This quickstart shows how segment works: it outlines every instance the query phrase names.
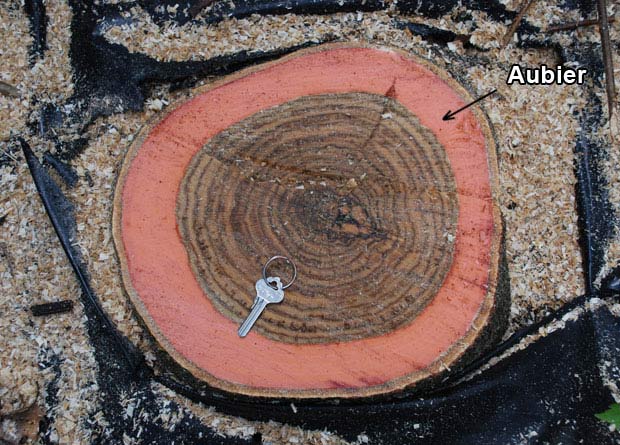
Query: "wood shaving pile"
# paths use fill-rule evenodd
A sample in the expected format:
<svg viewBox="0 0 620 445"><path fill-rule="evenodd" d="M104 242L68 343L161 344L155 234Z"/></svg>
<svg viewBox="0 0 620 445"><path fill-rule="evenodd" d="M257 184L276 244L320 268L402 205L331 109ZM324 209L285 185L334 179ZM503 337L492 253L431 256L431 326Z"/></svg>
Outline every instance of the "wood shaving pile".
<svg viewBox="0 0 620 445"><path fill-rule="evenodd" d="M579 123L573 114L586 104L580 86L506 86L505 81L510 64L518 62L531 66L556 63L554 52L543 50L500 49L498 44L509 26L485 20L484 14L459 11L436 20L410 19L471 36L471 43L489 51L480 55L457 42L439 48L397 27L395 11L308 16L252 17L240 20L231 19L214 26L194 24L157 26L143 10L136 8L129 13L131 24L108 27L105 38L160 60L200 60L241 50L267 50L337 37L341 40L389 45L418 53L464 78L475 96L497 88L499 93L484 102L484 107L494 125L499 149L501 190L499 200L506 225L506 246L512 285L511 331L535 321L584 292L574 196L573 151ZM29 61L28 48L32 41L22 6L0 3L0 52L3 62L0 79L18 88L21 98L0 96L0 155L10 158L0 169L0 218L7 215L0 232L0 289L5 297L0 302L0 415L5 416L37 404L53 422L49 439L60 443L89 444L93 427L84 420L99 417L96 366L84 326L84 316L80 303L69 313L34 319L28 308L33 304L64 299L79 300L79 287L43 209L23 159L10 137L28 134L28 123L36 120L43 101L63 105L73 92L69 55L71 10L64 1L46 2L48 18L48 47L44 58ZM147 119L176 99L190 96L190 90L171 94L166 86L152 88L144 112L121 114L96 120L83 135L67 133L67 138L89 137L89 146L72 163L81 179L75 188L64 190L76 206L78 241L92 278L93 288L118 327L154 361L153 346L138 323L123 292L111 234L112 199L117 175L126 149ZM224 435L246 437L261 431L265 443L344 444L344 440L328 432L310 431L274 423L250 422L192 403L160 386L162 410L172 400ZM566 14L551 2L538 1L526 17L537 26L580 20L580 16ZM620 216L620 152L611 149L605 172L610 183L610 198ZM57 406L51 414L44 389L54 377L57 357L60 376ZM598 42L598 34L593 27L563 34L560 38ZM26 136L37 155L56 148L45 138ZM620 255L620 233L607 253L608 269L616 266ZM9 416L0 426L0 439L16 432L16 425ZM492 63L468 64L457 59L470 56L487 58ZM620 20L612 25L612 41L620 42ZM456 22L452 19L460 12L468 13L472 19ZM603 129L600 137L607 141L611 132ZM605 92L597 86L597 92L605 104ZM515 0L507 5L514 10L520 2ZM136 401L126 400L126 410ZM617 44L615 62L620 62ZM362 434L357 443L368 441Z"/></svg>
<svg viewBox="0 0 620 445"><path fill-rule="evenodd" d="M4 43L0 48L0 55L4 66L0 72L0 80L17 88L22 96L27 89L25 80L29 73L28 60L28 43L31 39L27 20L20 8L16 4L15 8L0 7L0 34ZM29 101L24 98L16 98L0 95L0 111L2 118L0 125L0 140L5 140L13 134L20 133L24 128L26 123Z"/></svg>
<svg viewBox="0 0 620 445"><path fill-rule="evenodd" d="M0 125L0 140L4 141L11 136L25 133L28 120L34 120L42 103L49 102L62 105L73 93L72 71L69 56L71 10L67 3L62 1L46 3L48 21L47 28L47 46L46 57L41 59L29 57L29 50L32 40L29 30L29 23L20 2L3 3L0 7L0 35L3 43L0 52L2 59L2 69L0 73L0 79L16 88L21 97L13 98L0 95L0 111L2 118Z"/></svg>

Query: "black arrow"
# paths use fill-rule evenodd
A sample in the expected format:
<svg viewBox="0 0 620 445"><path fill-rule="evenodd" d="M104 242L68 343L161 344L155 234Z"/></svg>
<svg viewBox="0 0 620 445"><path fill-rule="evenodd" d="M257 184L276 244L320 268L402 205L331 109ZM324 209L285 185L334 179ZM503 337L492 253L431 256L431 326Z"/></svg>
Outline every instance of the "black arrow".
<svg viewBox="0 0 620 445"><path fill-rule="evenodd" d="M497 91L495 88L494 90L482 96L470 103L460 108L454 112L448 111L443 117L443 121L453 120L455 115L460 112L491 95Z"/></svg>

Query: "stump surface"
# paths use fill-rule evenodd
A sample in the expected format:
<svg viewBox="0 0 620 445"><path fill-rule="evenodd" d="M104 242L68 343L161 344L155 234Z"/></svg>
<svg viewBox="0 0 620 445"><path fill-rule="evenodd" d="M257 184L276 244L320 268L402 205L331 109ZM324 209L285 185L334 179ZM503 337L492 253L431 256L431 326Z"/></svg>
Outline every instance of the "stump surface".
<svg viewBox="0 0 620 445"><path fill-rule="evenodd" d="M458 114L452 122L441 120L447 109L457 109L473 99L443 71L413 56L389 49L330 44L297 53L278 61L248 70L196 91L194 98L171 109L161 120L145 127L128 152L117 186L114 217L114 236L127 292L154 337L178 363L211 385L234 393L274 397L356 397L383 394L415 385L458 365L464 355L483 346L498 303L507 296L498 295L501 223L495 199L497 175L494 143L485 118L473 107ZM238 338L237 329L254 300L254 285L267 258L279 254L293 258L299 270L298 281L287 291L283 304L269 305L247 338ZM289 271L273 268L269 274L286 277Z"/></svg>

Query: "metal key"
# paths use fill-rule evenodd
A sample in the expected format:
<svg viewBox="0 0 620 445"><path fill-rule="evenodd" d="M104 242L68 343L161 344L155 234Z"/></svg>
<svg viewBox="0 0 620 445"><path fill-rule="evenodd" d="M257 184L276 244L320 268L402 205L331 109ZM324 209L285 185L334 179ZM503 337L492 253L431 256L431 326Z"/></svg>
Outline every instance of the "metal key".
<svg viewBox="0 0 620 445"><path fill-rule="evenodd" d="M277 277L270 277L266 280L261 278L257 281L255 286L257 294L251 309L250 313L238 330L238 335L241 337L245 337L251 329L268 304L282 302L284 298L284 292L281 280ZM268 283L275 283L276 287L276 290Z"/></svg>

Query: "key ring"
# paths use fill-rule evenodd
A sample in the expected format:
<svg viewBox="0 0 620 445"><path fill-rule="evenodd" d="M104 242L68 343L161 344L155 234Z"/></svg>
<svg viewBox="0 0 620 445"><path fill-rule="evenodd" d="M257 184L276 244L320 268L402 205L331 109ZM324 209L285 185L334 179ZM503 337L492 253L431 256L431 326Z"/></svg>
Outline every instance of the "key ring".
<svg viewBox="0 0 620 445"><path fill-rule="evenodd" d="M277 255L269 259L264 265L262 270L262 274L263 280L268 283L270 287L274 287L267 281L267 276L266 272L269 265L274 261L280 259L284 260L290 264L293 268L293 276L290 282L282 287L282 291L288 288L292 285L296 278L297 274L297 270L295 265L292 260L285 256Z"/></svg>

